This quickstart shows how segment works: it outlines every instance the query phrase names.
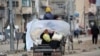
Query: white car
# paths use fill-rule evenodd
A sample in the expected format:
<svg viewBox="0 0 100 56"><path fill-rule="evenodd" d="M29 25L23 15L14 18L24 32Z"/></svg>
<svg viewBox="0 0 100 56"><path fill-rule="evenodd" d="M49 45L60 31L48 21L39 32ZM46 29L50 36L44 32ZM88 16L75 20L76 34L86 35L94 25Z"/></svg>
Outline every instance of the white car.
<svg viewBox="0 0 100 56"><path fill-rule="evenodd" d="M0 32L0 41L6 40L5 39L5 35L4 34Z"/></svg>

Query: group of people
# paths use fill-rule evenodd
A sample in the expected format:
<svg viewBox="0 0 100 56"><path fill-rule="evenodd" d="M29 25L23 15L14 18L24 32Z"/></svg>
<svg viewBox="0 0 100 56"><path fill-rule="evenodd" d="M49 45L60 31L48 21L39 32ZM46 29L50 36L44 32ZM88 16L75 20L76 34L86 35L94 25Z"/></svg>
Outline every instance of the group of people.
<svg viewBox="0 0 100 56"><path fill-rule="evenodd" d="M40 37L42 40L42 44L48 44L53 50L54 48L54 52L60 45L60 41L52 40L53 34L54 36L54 31L50 32L49 33L48 29L44 29L46 30L40 35ZM93 44L97 44L98 37L99 31L98 27L95 25L94 24L91 28L92 36L92 40ZM53 15L51 12L51 9L47 7L46 9L46 13L44 15L43 19L46 20L51 20L54 19L52 20L56 19L60 19L62 18L57 15ZM79 34L79 26L76 26L76 31L75 29L74 33L77 38ZM24 48L26 51L26 46L27 46L29 45L25 45L25 48ZM28 31L27 31L26 35L28 32L28 35L30 35ZM44 53L44 55L47 55L47 53ZM24 41L25 43L26 44L26 41ZM50 53L49 53L50 55L52 54ZM25 37L27 36L23 36ZM26 39L28 38L24 38ZM31 24L31 23L30 22L30 24ZM27 25L27 27L28 27L28 26ZM31 39L31 41L32 41L32 40ZM32 44L33 44L33 43L32 42Z"/></svg>
<svg viewBox="0 0 100 56"><path fill-rule="evenodd" d="M98 40L99 30L98 25L97 27L96 23L93 23L91 26L90 30L92 37L92 42L93 44L97 44ZM79 38L80 33L80 29L78 23L75 27L74 34L75 37Z"/></svg>

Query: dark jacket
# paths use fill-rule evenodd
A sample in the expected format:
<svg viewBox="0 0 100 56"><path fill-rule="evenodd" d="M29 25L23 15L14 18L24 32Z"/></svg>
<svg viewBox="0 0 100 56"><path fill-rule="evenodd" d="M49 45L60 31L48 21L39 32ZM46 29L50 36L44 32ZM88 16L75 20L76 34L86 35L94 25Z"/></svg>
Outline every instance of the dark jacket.
<svg viewBox="0 0 100 56"><path fill-rule="evenodd" d="M46 20L50 20L54 19L54 17L52 13L51 12L47 12L44 16L44 18L42 19Z"/></svg>
<svg viewBox="0 0 100 56"><path fill-rule="evenodd" d="M94 35L98 35L99 34L99 30L97 26L93 26L91 29L92 34Z"/></svg>
<svg viewBox="0 0 100 56"><path fill-rule="evenodd" d="M60 47L60 41L52 40L49 44L52 49L58 49L56 48ZM55 33L50 33L50 37L52 38L54 34Z"/></svg>
<svg viewBox="0 0 100 56"><path fill-rule="evenodd" d="M26 43L26 33L23 33L22 37L23 41L23 43Z"/></svg>
<svg viewBox="0 0 100 56"><path fill-rule="evenodd" d="M49 42L46 42L43 38L44 33L43 32L40 36L40 37L42 40L42 44L49 44Z"/></svg>

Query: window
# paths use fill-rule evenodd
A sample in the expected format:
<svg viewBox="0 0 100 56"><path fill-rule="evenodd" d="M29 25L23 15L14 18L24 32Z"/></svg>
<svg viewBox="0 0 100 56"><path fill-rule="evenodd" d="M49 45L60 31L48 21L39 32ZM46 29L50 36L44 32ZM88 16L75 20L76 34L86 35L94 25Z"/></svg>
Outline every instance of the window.
<svg viewBox="0 0 100 56"><path fill-rule="evenodd" d="M31 0L22 0L22 6L25 7L29 7L31 4Z"/></svg>
<svg viewBox="0 0 100 56"><path fill-rule="evenodd" d="M13 1L13 7L18 7L18 3L19 5L18 1Z"/></svg>
<svg viewBox="0 0 100 56"><path fill-rule="evenodd" d="M4 17L4 16L5 10L4 12L4 7L0 7L0 19Z"/></svg>
<svg viewBox="0 0 100 56"><path fill-rule="evenodd" d="M57 4L59 8L64 8L64 5L60 3Z"/></svg>
<svg viewBox="0 0 100 56"><path fill-rule="evenodd" d="M19 5L18 1L13 1L12 4L13 7L18 7ZM7 0L7 6L9 6L9 2Z"/></svg>

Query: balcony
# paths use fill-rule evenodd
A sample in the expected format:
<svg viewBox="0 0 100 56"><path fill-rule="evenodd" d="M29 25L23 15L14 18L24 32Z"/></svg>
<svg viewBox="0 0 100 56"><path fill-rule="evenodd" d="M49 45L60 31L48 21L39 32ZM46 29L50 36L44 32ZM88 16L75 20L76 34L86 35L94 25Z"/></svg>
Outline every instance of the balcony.
<svg viewBox="0 0 100 56"><path fill-rule="evenodd" d="M32 14L32 7L22 7L22 14Z"/></svg>

